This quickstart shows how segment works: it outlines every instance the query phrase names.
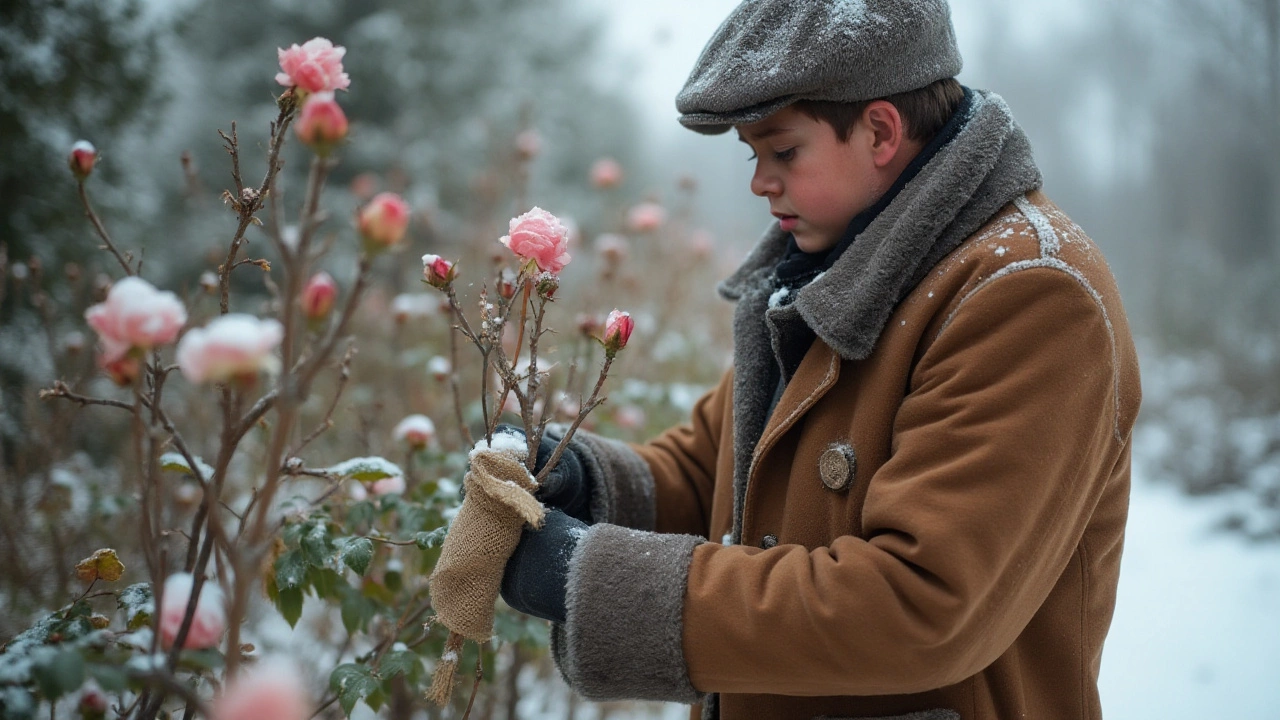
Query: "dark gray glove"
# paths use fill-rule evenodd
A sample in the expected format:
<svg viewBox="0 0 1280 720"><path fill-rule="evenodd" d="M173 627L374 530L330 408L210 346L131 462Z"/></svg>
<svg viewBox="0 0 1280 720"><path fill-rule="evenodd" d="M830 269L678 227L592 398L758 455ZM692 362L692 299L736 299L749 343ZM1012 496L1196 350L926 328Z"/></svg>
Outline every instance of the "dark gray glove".
<svg viewBox="0 0 1280 720"><path fill-rule="evenodd" d="M567 618L566 600L569 560L588 525L558 510L550 509L546 514L543 527L537 531L525 526L518 545L506 565L501 585L501 596L514 610L562 624Z"/></svg>
<svg viewBox="0 0 1280 720"><path fill-rule="evenodd" d="M568 515L584 523L591 524L591 488L586 476L585 464L573 447L568 446L556 466L550 471L534 495L547 506L562 510ZM539 473L547 463L554 451L557 441L545 435L537 450L534 474ZM515 426L503 424L497 427L496 431L525 437L524 430Z"/></svg>

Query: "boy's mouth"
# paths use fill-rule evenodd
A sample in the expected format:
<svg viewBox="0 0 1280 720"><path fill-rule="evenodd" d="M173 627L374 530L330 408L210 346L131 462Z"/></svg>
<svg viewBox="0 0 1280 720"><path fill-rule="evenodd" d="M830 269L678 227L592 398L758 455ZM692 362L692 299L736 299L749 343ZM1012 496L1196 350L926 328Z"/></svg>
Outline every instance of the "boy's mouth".
<svg viewBox="0 0 1280 720"><path fill-rule="evenodd" d="M786 214L775 212L772 213L779 221L780 229L785 232L790 232L794 230L798 224L799 216Z"/></svg>

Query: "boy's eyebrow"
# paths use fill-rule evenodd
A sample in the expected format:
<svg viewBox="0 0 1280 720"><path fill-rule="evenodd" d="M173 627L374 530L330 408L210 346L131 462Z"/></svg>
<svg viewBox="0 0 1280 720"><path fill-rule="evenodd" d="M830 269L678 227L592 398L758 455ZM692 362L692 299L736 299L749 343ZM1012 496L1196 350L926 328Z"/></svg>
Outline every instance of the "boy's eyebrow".
<svg viewBox="0 0 1280 720"><path fill-rule="evenodd" d="M774 126L754 134L744 134L743 130L738 130L738 137L741 142L749 142L749 140L763 140L773 136L791 131L792 128L785 126Z"/></svg>

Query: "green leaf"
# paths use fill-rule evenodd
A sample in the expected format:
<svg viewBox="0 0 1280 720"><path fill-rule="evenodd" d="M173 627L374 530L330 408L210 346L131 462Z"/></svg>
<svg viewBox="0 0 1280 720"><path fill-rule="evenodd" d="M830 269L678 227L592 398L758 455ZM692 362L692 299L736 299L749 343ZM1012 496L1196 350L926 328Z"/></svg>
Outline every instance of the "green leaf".
<svg viewBox="0 0 1280 720"><path fill-rule="evenodd" d="M414 539L415 544L422 550L426 550L441 547L449 529L445 526L429 532L420 532L415 534Z"/></svg>
<svg viewBox="0 0 1280 720"><path fill-rule="evenodd" d="M292 550L280 555L275 562L275 570L277 586L281 592L287 589L301 588L305 580L307 565L301 550Z"/></svg>
<svg viewBox="0 0 1280 720"><path fill-rule="evenodd" d="M111 693L124 691L128 686L128 676L119 665L106 665L94 663L87 666L88 675L98 682L104 691Z"/></svg>
<svg viewBox="0 0 1280 720"><path fill-rule="evenodd" d="M372 524L375 514L375 509L373 503L367 500L363 500L350 505L347 511L347 523L350 528L358 528Z"/></svg>
<svg viewBox="0 0 1280 720"><path fill-rule="evenodd" d="M403 475L403 471L395 464L381 457L365 457L350 459L326 469L323 471L335 476L352 479L363 482L370 482L390 477Z"/></svg>
<svg viewBox="0 0 1280 720"><path fill-rule="evenodd" d="M376 608L372 602L355 589L346 586L344 590L339 591L343 594L340 607L342 620L345 628L349 633L354 633L364 628L376 613Z"/></svg>
<svg viewBox="0 0 1280 720"><path fill-rule="evenodd" d="M150 583L136 583L125 588L118 597L117 603L119 608L125 611L127 628L131 631L142 627L148 623L155 611L153 592Z"/></svg>
<svg viewBox="0 0 1280 720"><path fill-rule="evenodd" d="M159 459L160 466L162 470L181 472L194 477L194 473L182 454L175 452L163 453ZM208 465L199 457L195 455L194 459L203 479L210 480L214 474L214 469Z"/></svg>
<svg viewBox="0 0 1280 720"><path fill-rule="evenodd" d="M50 648L41 648L48 651L38 654L32 667L32 675L44 699L54 700L69 692L76 690L85 682L85 663L79 652L73 649L57 650Z"/></svg>
<svg viewBox="0 0 1280 720"><path fill-rule="evenodd" d="M327 523L320 522L315 524L300 538L300 546L304 557L307 563L316 567L325 567L334 553L334 547L328 531Z"/></svg>
<svg viewBox="0 0 1280 720"><path fill-rule="evenodd" d="M374 544L369 538L348 538L342 544L340 555L343 562L360 576L365 576L372 561L374 553Z"/></svg>
<svg viewBox="0 0 1280 720"><path fill-rule="evenodd" d="M279 588L277 608L291 627L295 627L297 622L301 617L304 599L302 589L298 587Z"/></svg>
<svg viewBox="0 0 1280 720"><path fill-rule="evenodd" d="M367 698L378 689L378 682L366 666L349 663L337 666L330 675L329 685L332 690L337 693L345 714L350 715L356 703Z"/></svg>
<svg viewBox="0 0 1280 720"><path fill-rule="evenodd" d="M307 576L309 583L315 592L316 596L322 599L335 598L339 597L339 587L346 584L342 576L330 568L313 568L308 569Z"/></svg>
<svg viewBox="0 0 1280 720"><path fill-rule="evenodd" d="M385 680L402 674L409 675L415 668L420 666L421 660L418 655L409 650L393 650L384 655L379 665L379 673Z"/></svg>
<svg viewBox="0 0 1280 720"><path fill-rule="evenodd" d="M219 670L225 665L225 659L222 653L216 648L206 648L198 650L185 650L181 653L179 663L184 668L200 671Z"/></svg>

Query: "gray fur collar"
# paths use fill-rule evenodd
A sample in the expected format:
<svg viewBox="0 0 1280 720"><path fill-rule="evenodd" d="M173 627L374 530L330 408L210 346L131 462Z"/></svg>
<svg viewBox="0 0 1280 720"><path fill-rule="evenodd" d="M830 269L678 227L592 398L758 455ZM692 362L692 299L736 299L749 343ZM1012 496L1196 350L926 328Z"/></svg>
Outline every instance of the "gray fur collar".
<svg viewBox="0 0 1280 720"><path fill-rule="evenodd" d="M794 304L808 326L844 359L857 360L869 356L892 310L934 265L1013 199L1040 187L1042 181L1026 136L1013 118L1004 100L994 93L975 91L969 120L953 140L937 154L839 258L833 268L797 292ZM718 288L724 298L738 301L753 290L771 292L772 272L786 250L787 235L774 223L739 269Z"/></svg>
<svg viewBox="0 0 1280 720"><path fill-rule="evenodd" d="M869 356L895 306L948 254L1015 198L1040 187L1042 181L1026 137L1000 96L975 90L969 120L826 272L798 291L793 303L769 309L774 269L786 250L787 236L775 223L740 268L718 288L724 298L738 301L734 319L734 515L731 542L742 542L742 515L755 445L762 435L780 376L779 356L798 349L784 347L802 322L844 359L861 360Z"/></svg>

